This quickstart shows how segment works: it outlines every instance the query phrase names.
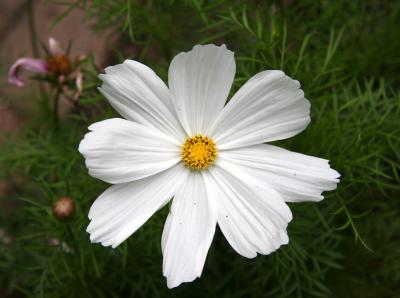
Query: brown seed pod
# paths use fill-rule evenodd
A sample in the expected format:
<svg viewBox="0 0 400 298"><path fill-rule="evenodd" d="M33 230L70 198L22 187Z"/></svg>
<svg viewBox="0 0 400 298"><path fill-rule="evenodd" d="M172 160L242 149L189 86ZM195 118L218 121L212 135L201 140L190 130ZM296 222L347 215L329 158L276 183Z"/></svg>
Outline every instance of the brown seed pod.
<svg viewBox="0 0 400 298"><path fill-rule="evenodd" d="M54 216L54 217L60 221L66 221L70 220L73 216L75 212L75 207L73 199L69 197L61 197L56 201L55 201L52 207L52 212Z"/></svg>

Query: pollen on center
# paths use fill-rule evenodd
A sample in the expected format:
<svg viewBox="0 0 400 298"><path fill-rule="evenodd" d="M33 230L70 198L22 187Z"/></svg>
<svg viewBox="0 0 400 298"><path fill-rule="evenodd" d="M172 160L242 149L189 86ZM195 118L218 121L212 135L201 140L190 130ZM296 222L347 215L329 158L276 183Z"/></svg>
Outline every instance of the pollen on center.
<svg viewBox="0 0 400 298"><path fill-rule="evenodd" d="M205 169L212 164L216 160L217 156L217 148L216 144L212 139L199 134L187 139L182 146L182 159L186 164L186 165L195 170L200 170Z"/></svg>

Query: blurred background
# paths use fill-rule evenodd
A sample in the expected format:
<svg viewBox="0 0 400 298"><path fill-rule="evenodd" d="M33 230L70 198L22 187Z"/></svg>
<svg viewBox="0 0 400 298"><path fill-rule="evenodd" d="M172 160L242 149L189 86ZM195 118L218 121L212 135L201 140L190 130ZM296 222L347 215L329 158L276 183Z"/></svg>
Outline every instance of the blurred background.
<svg viewBox="0 0 400 298"><path fill-rule="evenodd" d="M327 297L400 297L400 44L400 1L330 1L292 0L271 1L185 0L179 1L113 0L46 1L42 0L2 0L0 7L0 297ZM275 143L291 150L328 159L342 175L338 190L326 194L325 200L319 203L290 204L295 218L288 228L290 243L270 255L248 260L236 254L217 230L201 279L168 291L162 272L161 235L168 208L163 209L116 250L91 243L86 232L88 210L93 201L107 188L106 184L89 176L77 148L90 123L117 116L97 89L100 83L97 76L106 66L119 63L128 58L137 60L151 67L166 81L169 62L178 52L190 50L194 44L225 43L236 54L237 72L231 94L253 75L265 69L281 69L300 82L311 105L311 124L304 132L292 139ZM53 58L48 51L48 37L56 38L64 48L70 70L67 75L55 71L47 75L23 72L24 87L9 84L7 77L11 66L20 57L34 57L48 62ZM77 79L81 74L83 83L80 89Z"/></svg>
<svg viewBox="0 0 400 298"><path fill-rule="evenodd" d="M34 56L31 41L31 33L29 25L29 13L28 6L32 5L32 10L34 16L36 31L39 39L47 43L48 37L53 36L62 43L66 45L69 41L73 40L74 44L72 51L73 56L79 53L93 53L99 65L103 65L107 60L108 55L112 55L111 49L116 45L117 41L110 39L106 40L106 34L96 33L91 30L90 22L85 22L85 12L80 9L73 9L57 24L57 18L62 17L66 11L66 7L49 1L32 1L31 5L25 0L5 1L0 2L0 31L1 41L0 45L1 61L1 91L0 95L2 99L3 105L7 105L7 109L1 109L0 126L2 131L8 131L13 132L18 131L21 125L29 115L30 108L32 104L32 100L26 100L20 101L18 98L32 97L30 87L21 89L8 84L7 79L7 75L9 68L15 61L18 58L26 56ZM68 102L64 102L63 110L69 107Z"/></svg>

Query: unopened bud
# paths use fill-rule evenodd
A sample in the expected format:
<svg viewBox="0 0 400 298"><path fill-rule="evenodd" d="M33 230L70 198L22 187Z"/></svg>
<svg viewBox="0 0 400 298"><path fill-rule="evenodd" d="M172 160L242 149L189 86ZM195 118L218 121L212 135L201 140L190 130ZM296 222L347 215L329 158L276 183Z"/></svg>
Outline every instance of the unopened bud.
<svg viewBox="0 0 400 298"><path fill-rule="evenodd" d="M48 237L48 245L54 247L59 246L60 244L60 240L54 237L50 237L49 239Z"/></svg>
<svg viewBox="0 0 400 298"><path fill-rule="evenodd" d="M52 209L53 214L55 218L61 221L67 221L71 219L73 217L75 210L74 202L72 198L68 197L62 197L60 198L54 202Z"/></svg>

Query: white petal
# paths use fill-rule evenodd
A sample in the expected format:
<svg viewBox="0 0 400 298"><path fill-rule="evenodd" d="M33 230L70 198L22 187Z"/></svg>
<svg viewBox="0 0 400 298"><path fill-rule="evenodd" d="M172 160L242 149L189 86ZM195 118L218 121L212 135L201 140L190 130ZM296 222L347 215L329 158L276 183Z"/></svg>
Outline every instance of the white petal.
<svg viewBox="0 0 400 298"><path fill-rule="evenodd" d="M220 46L210 45L201 46L197 45L190 51L186 53L181 53L176 56L171 63L169 70L169 86L178 116L187 134L192 136L200 133L204 133L209 124L213 122L223 108L231 87L235 73L235 68L234 53L228 50L225 45Z"/></svg>
<svg viewBox="0 0 400 298"><path fill-rule="evenodd" d="M86 160L86 165L89 170L89 175L110 183L123 183L147 177L155 174L173 166L180 161L180 144L175 141L175 139L167 136L153 128L147 127L127 120L115 118L106 120L92 124L89 128L90 132L86 134L79 146L79 150Z"/></svg>
<svg viewBox="0 0 400 298"><path fill-rule="evenodd" d="M179 164L168 170L151 177L132 182L112 186L105 191L93 204L89 212L89 218L91 221L87 229L90 234L90 238L92 242L99 242L106 246L110 245L114 248L124 241L146 222L154 213L165 205L170 200L178 186L186 180L187 171L183 166Z"/></svg>
<svg viewBox="0 0 400 298"><path fill-rule="evenodd" d="M173 288L184 282L189 282L200 276L205 262L206 256L212 241L216 225L216 216L214 203L207 198L207 185L204 180L205 172L190 171L187 181L181 188L177 189L172 205L171 212L168 217L165 225L162 238L163 262L163 273L167 278L167 283L169 288Z"/></svg>
<svg viewBox="0 0 400 298"><path fill-rule="evenodd" d="M243 172L220 161L217 166L209 169L213 179L210 179L211 189L213 194L211 198L217 202L218 213L217 217L219 226L230 245L241 255L250 258L256 257L257 253L264 254L269 254L277 249L282 245L288 243L288 238L286 230L287 224L293 218L289 208L279 195L278 193L264 185L259 185L249 176Z"/></svg>
<svg viewBox="0 0 400 298"><path fill-rule="evenodd" d="M107 67L104 74L98 75L103 82L99 89L105 96L113 107L126 119L148 126L154 127L167 134L173 135L181 140L185 137L181 126L178 120L170 98L170 93L164 82L148 67L136 61L130 60L125 60L125 62L118 65Z"/></svg>
<svg viewBox="0 0 400 298"><path fill-rule="evenodd" d="M219 149L224 149L242 147L277 140L285 139L293 136L304 130L310 121L309 113L310 105L306 99L298 81L293 80L280 71L273 70L261 72L253 77L243 86L238 91L229 102L223 110L211 128L206 134L213 136L219 145Z"/></svg>
<svg viewBox="0 0 400 298"><path fill-rule="evenodd" d="M260 183L269 185L279 192L286 202L314 201L319 201L323 199L321 192L335 189L339 180L340 174L329 166L329 161L324 159L293 152L271 145L262 144L249 147L229 150L219 152L220 161L221 160L236 164L253 177L259 180Z"/></svg>

